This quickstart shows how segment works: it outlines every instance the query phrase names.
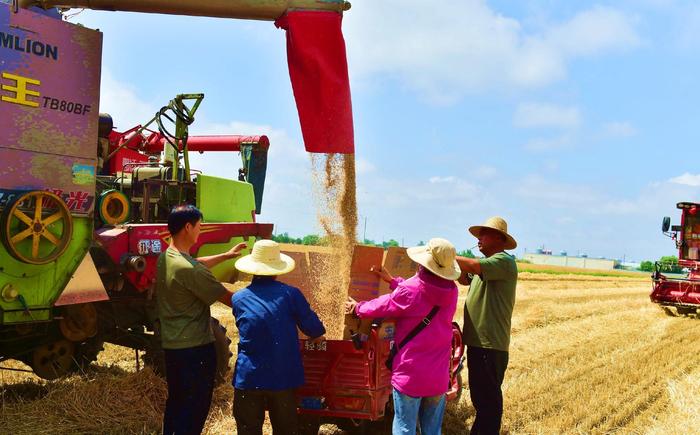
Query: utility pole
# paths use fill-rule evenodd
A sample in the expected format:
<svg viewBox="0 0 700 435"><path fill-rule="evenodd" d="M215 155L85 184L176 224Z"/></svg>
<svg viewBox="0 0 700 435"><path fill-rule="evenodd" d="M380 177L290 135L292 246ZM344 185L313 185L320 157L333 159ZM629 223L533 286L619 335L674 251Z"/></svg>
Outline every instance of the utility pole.
<svg viewBox="0 0 700 435"><path fill-rule="evenodd" d="M364 216L364 221L363 238L363 243L365 242L366 238L366 232L367 222L367 218L368 217Z"/></svg>

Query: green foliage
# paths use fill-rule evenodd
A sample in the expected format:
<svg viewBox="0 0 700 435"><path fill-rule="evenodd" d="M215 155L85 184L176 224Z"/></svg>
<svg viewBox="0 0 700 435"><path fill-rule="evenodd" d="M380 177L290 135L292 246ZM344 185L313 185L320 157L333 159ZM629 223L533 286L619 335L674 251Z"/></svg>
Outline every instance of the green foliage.
<svg viewBox="0 0 700 435"><path fill-rule="evenodd" d="M293 244L308 245L328 245L328 240L324 237L313 234L307 235L302 238L296 238L291 236L287 232L271 236L273 240L279 243Z"/></svg>
<svg viewBox="0 0 700 435"><path fill-rule="evenodd" d="M382 247L386 249L386 248L391 247L399 247L400 245L397 240L391 239L388 241L386 241L381 244Z"/></svg>
<svg viewBox="0 0 700 435"><path fill-rule="evenodd" d="M659 268L661 272L680 273L682 272L682 268L678 264L678 257L674 256L662 256L659 260Z"/></svg>
<svg viewBox="0 0 700 435"><path fill-rule="evenodd" d="M470 258L475 258L475 256L471 250L472 249L469 249L458 252L457 255L460 256Z"/></svg>
<svg viewBox="0 0 700 435"><path fill-rule="evenodd" d="M646 260L648 261L642 261L640 264L639 270L642 271L649 272L653 272L654 270L654 263L651 261Z"/></svg>
<svg viewBox="0 0 700 435"><path fill-rule="evenodd" d="M321 237L317 235L313 234L309 235L307 235L303 237L302 242L303 245L321 245Z"/></svg>
<svg viewBox="0 0 700 435"><path fill-rule="evenodd" d="M303 239L299 238L290 237L288 233L287 232L280 234L272 236L272 240L273 240L279 243L296 244L302 244L302 240Z"/></svg>
<svg viewBox="0 0 700 435"><path fill-rule="evenodd" d="M325 246L329 244L328 238L313 234L307 235L301 238L297 238L290 236L287 232L271 236L273 240L279 243L294 244L306 245ZM364 239L361 243L365 245L381 247L385 249L389 247L396 247L400 246L398 241L391 239L382 243L378 243L370 239Z"/></svg>

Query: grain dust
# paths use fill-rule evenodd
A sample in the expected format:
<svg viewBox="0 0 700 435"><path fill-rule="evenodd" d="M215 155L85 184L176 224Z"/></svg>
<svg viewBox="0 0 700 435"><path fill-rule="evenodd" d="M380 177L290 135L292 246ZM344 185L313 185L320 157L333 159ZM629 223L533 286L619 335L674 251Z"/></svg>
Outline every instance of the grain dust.
<svg viewBox="0 0 700 435"><path fill-rule="evenodd" d="M311 302L326 327L328 339L342 339L344 326L343 321L343 309L350 281L350 271L353 248L356 242L357 212L356 195L355 156L351 154L322 154L311 156L313 185L313 195L317 210L317 220L323 235L332 249L332 254L318 255L310 259L312 274L312 293Z"/></svg>

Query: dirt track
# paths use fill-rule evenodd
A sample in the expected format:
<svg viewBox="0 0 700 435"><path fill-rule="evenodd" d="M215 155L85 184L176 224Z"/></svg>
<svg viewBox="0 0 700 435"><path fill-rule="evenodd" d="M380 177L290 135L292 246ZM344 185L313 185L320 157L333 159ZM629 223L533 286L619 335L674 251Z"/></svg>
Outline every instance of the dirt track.
<svg viewBox="0 0 700 435"><path fill-rule="evenodd" d="M700 426L700 320L668 317L648 300L650 285L647 279L568 276L523 273L519 284L509 368L504 385L505 403L504 430L513 433L608 433L689 433ZM13 372L0 372L3 385L0 432L17 434L44 433L150 433L158 430L164 390L163 382L147 371L134 373L133 352L110 346L100 357L97 372L85 377L78 376L47 384L30 375ZM230 433L236 430L230 414L231 387L223 386L217 390L207 429L208 433ZM446 417L445 434L461 434L474 416L466 390L462 402L450 406ZM215 312L233 332L235 328L227 310L218 306ZM326 426L324 433L339 434L337 429Z"/></svg>

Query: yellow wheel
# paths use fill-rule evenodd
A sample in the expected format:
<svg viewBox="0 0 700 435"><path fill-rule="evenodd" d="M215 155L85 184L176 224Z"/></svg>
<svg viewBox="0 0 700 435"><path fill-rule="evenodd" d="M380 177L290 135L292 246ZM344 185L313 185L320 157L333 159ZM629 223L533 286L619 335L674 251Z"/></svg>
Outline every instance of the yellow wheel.
<svg viewBox="0 0 700 435"><path fill-rule="evenodd" d="M0 235L3 243L11 255L22 262L39 265L48 263L59 257L67 248L72 236L73 224L69 209L61 198L53 193L42 191L33 191L24 194L8 205L4 210Z"/></svg>
<svg viewBox="0 0 700 435"><path fill-rule="evenodd" d="M130 212L130 204L127 198L122 192L115 190L107 190L101 194L98 203L98 210L99 216L103 223L110 225L116 225L124 223L128 220Z"/></svg>
<svg viewBox="0 0 700 435"><path fill-rule="evenodd" d="M73 359L75 348L74 343L62 339L55 342L41 346L33 351L31 358L31 365L36 375L44 379L51 380L56 379L68 373L73 365Z"/></svg>

